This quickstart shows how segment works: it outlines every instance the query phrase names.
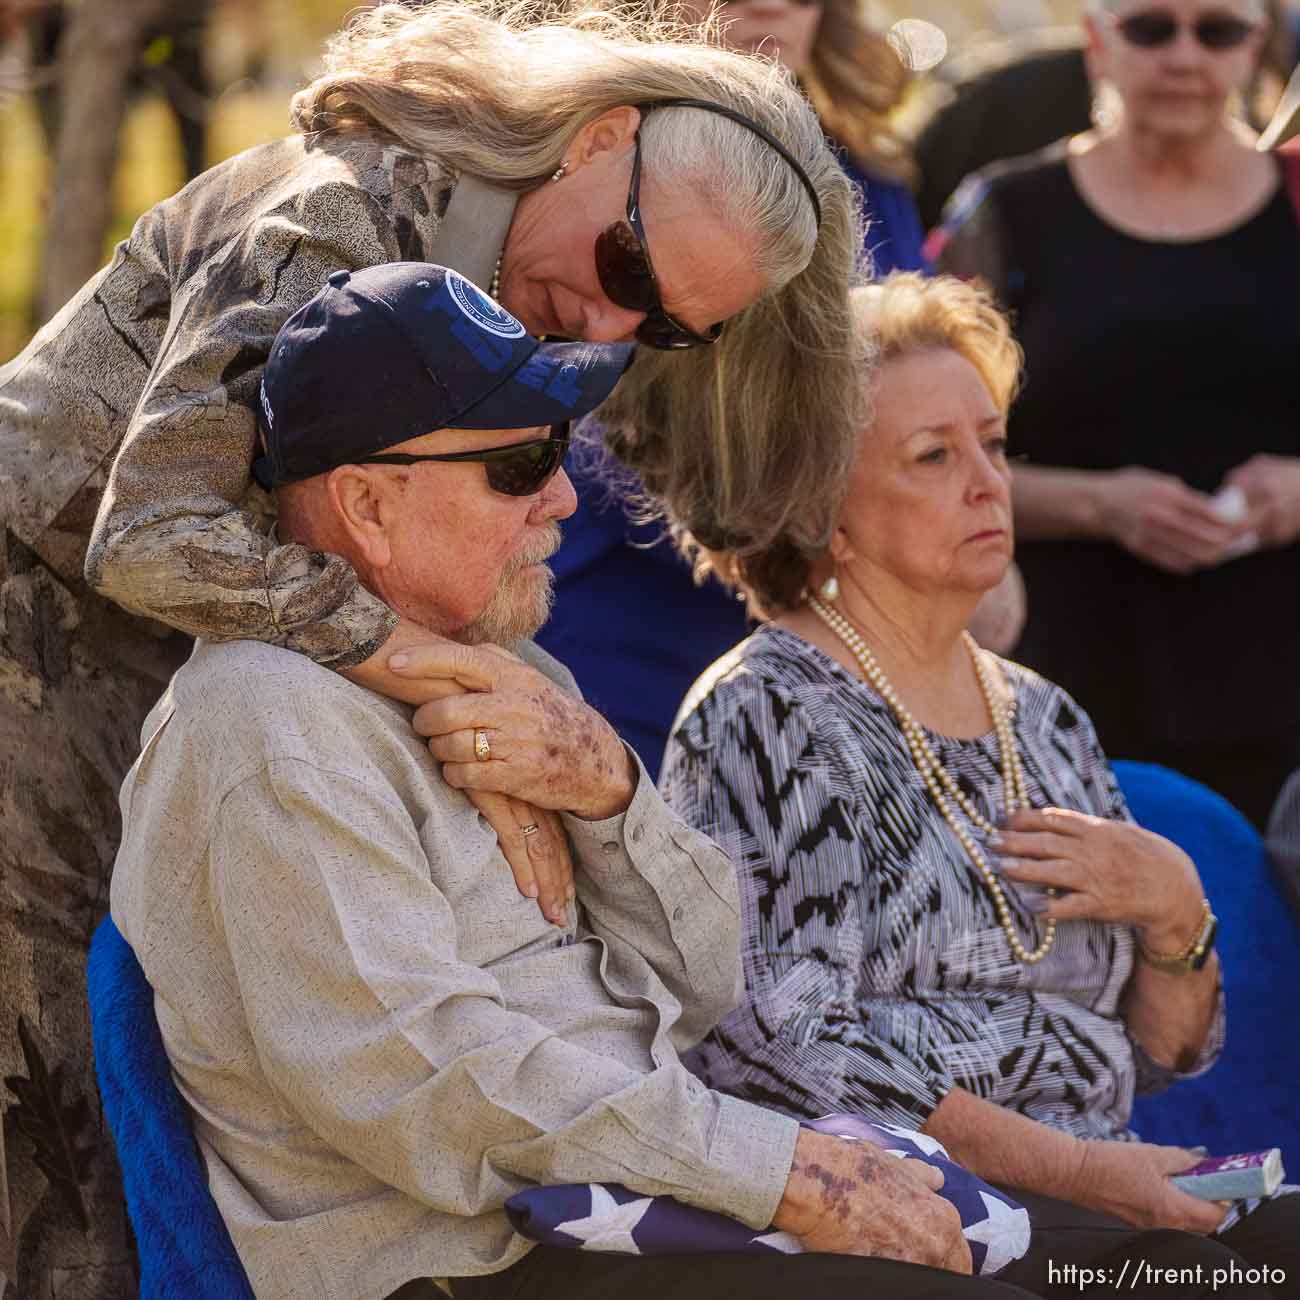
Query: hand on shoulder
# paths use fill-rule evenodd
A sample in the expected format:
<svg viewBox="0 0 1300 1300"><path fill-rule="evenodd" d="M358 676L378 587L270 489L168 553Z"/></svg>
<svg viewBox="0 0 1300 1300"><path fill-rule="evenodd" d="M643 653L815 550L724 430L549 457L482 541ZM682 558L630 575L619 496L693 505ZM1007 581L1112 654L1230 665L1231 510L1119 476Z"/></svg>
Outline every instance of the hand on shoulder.
<svg viewBox="0 0 1300 1300"><path fill-rule="evenodd" d="M443 763L443 774L448 783L468 792L491 791L588 820L600 820L625 812L635 793L641 771L609 723L592 708L507 650L493 645L466 646L446 641L406 650L389 660L389 670L402 677L441 680L458 684L462 692L431 700L418 708L412 723L417 733L428 738L431 755Z"/></svg>
<svg viewBox="0 0 1300 1300"><path fill-rule="evenodd" d="M568 907L575 897L573 864L563 827L555 812L501 790L467 788L466 793L497 834L500 848L510 867L520 894L535 900L546 919L558 925L566 925ZM366 660L343 674L351 681L418 709L432 702L465 695L470 688L457 678L455 664L461 664L463 673L471 671L475 652L431 633L407 619L402 619L385 645ZM421 665L436 662L453 671L448 675L421 672ZM398 654L408 655L408 666L399 672L389 665Z"/></svg>

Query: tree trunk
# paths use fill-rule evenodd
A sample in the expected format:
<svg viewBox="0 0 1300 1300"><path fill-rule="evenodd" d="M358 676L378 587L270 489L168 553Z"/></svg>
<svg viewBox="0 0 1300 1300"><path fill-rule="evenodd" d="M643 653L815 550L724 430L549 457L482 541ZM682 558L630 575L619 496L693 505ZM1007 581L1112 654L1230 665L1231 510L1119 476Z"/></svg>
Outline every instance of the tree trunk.
<svg viewBox="0 0 1300 1300"><path fill-rule="evenodd" d="M42 321L53 315L101 265L109 222L120 132L126 109L129 80L140 56L144 31L160 21L169 7L165 0L83 0L68 7L68 24L63 37L59 56L60 124L55 154L39 310Z"/></svg>

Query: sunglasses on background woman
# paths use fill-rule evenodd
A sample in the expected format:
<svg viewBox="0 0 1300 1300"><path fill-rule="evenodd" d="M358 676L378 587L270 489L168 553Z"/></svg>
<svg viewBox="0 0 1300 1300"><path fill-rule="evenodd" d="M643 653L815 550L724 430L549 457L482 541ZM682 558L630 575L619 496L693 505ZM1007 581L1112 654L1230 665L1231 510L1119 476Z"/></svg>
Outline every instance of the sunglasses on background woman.
<svg viewBox="0 0 1300 1300"><path fill-rule="evenodd" d="M1111 15L1112 21L1123 37L1133 46L1145 49L1157 49L1171 44L1184 26L1172 12L1153 8L1121 17ZM1188 25L1198 43L1206 50L1217 52L1238 48L1256 31L1257 24L1231 14L1221 13L1204 15Z"/></svg>

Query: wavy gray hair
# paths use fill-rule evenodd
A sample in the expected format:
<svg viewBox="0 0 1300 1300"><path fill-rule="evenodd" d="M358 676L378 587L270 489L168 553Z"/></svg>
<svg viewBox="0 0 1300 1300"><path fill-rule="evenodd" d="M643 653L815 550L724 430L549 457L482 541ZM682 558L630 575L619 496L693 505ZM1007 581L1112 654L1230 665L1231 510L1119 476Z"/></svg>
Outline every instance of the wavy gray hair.
<svg viewBox="0 0 1300 1300"><path fill-rule="evenodd" d="M416 9L389 3L359 14L329 43L323 74L295 97L292 116L299 130L379 129L425 156L499 184L527 190L546 181L582 125L617 105L650 105L642 130L644 167L670 186L687 187L735 229L748 232L756 264L769 286L761 300L732 320L716 346L671 355L645 350L601 413L610 445L666 508L677 527L704 547L739 554L765 552L780 538L812 554L825 544L839 505L832 488L846 479L861 421L847 297L861 252L861 221L853 189L830 150L811 106L776 63L724 50L715 31L634 9L575 11L562 0L434 0ZM677 97L711 100L751 117L788 147L812 181L824 215L819 231L801 180L757 135L724 117L687 107L653 112L655 102ZM786 489L774 499L773 481Z"/></svg>

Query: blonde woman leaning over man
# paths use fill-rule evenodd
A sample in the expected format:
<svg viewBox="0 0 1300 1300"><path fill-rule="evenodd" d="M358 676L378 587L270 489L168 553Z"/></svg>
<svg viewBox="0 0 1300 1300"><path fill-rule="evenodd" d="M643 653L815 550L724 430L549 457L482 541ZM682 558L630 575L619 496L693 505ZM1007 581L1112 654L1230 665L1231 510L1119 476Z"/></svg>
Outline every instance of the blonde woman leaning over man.
<svg viewBox="0 0 1300 1300"><path fill-rule="evenodd" d="M718 838L741 872L746 990L742 1003L695 1051L695 1069L710 1085L802 1117L847 1110L925 1130L982 1178L1015 1188L1035 1219L1035 1247L999 1277L1045 1295L1052 1266L1122 1269L1124 1261L1195 1270L1249 1263L1300 1278L1300 1197L1226 1209L1175 1190L1168 1176L1197 1162L1192 1152L1143 1144L1128 1127L1134 1089L1155 1090L1212 1064L1224 1038L1213 924L1194 863L1173 844L1134 825L1086 715L1058 686L978 648L964 631L975 603L1001 579L1013 552L1005 426L1020 364L1006 321L981 291L954 279L897 275L856 296L879 357L871 383L874 413L844 493L828 480L839 518L827 548L787 545L708 556L771 620L697 682L667 749L661 788L684 820ZM1168 1286L1160 1296L1209 1292Z"/></svg>
<svg viewBox="0 0 1300 1300"><path fill-rule="evenodd" d="M662 520L646 521L641 483L618 473L616 460L604 445L580 447L570 466L580 502L553 563L557 603L538 641L573 671L586 697L605 713L656 775L671 722L684 692L709 663L752 629L743 607L716 581L698 582L667 536ZM715 21L726 46L779 63L808 96L858 196L865 220L865 247L876 271L923 268L922 230L906 180L907 158L887 119L906 88L907 72L886 37L870 25L856 0L745 0L715 5L706 0L683 0L678 11L695 22Z"/></svg>
<svg viewBox="0 0 1300 1300"><path fill-rule="evenodd" d="M0 1004L0 1074L25 1076L63 1065L66 1106L91 1093L82 975L86 940L102 908L116 834L116 795L146 712L187 650L182 637L159 638L159 625L209 639L251 638L290 648L391 696L417 700L437 689L388 674L388 655L431 636L370 596L341 558L275 542L248 512L259 380L276 329L335 272L398 260L436 260L492 291L529 330L598 341L638 338L646 347L606 416L649 485L693 521L705 500L769 538L793 526L811 544L830 527L807 466L848 463L854 427L844 294L861 238L850 189L808 104L776 66L724 50L698 31L613 15L546 22L554 6L441 0L421 7L385 5L362 12L330 45L322 74L293 100L294 135L224 162L145 214L110 262L0 374ZM107 1278L128 1259L108 1163L70 1156L53 1138L49 1151L10 1147L6 1171L15 1243L37 1233L47 1166L60 1171L61 1210L17 1256L39 1272L74 1249L79 1267ZM521 879L552 917L563 913L568 859L554 817L490 798L483 802ZM25 1272L16 1289L34 1296L51 1284ZM779 501L765 494L773 476L791 491Z"/></svg>

